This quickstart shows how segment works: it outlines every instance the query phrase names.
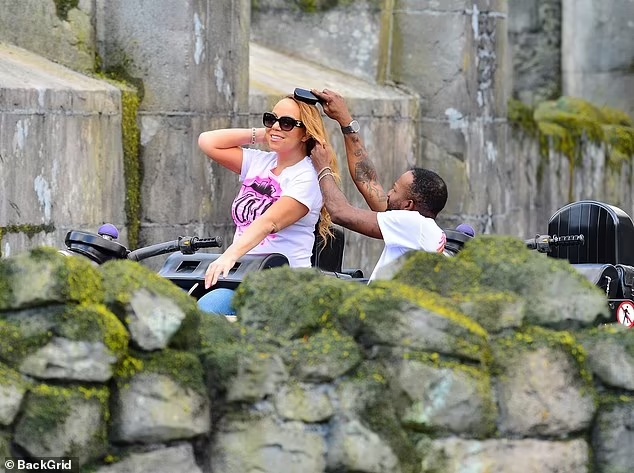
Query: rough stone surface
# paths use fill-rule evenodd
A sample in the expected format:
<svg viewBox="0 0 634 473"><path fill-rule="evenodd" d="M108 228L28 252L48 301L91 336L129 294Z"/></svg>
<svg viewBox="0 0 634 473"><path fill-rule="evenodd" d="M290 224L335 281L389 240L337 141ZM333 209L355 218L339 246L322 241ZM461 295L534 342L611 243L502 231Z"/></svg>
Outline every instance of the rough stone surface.
<svg viewBox="0 0 634 473"><path fill-rule="evenodd" d="M101 342L95 343L76 341L55 337L46 345L24 359L19 369L22 373L42 379L53 379L104 382L111 378L113 370L113 366L117 359Z"/></svg>
<svg viewBox="0 0 634 473"><path fill-rule="evenodd" d="M37 457L78 457L81 464L94 460L105 454L106 444L105 432L106 427L104 406L97 398L81 400L75 396L67 412L58 412L58 419L51 418L49 400L44 397L33 398L29 397L26 401L25 410L26 414L20 418L15 428L14 441L32 456Z"/></svg>
<svg viewBox="0 0 634 473"><path fill-rule="evenodd" d="M196 461L191 444L182 444L139 453L132 453L128 456L115 464L98 468L95 473L121 473L144 472L167 473L203 473Z"/></svg>
<svg viewBox="0 0 634 473"><path fill-rule="evenodd" d="M579 96L597 104L619 108L634 116L634 99L630 92L634 83L634 73L632 69L632 58L634 54L634 43L631 39L634 33L634 3L628 0L613 0L595 3L591 0L562 0L564 15L562 30L562 55L563 95Z"/></svg>
<svg viewBox="0 0 634 473"><path fill-rule="evenodd" d="M174 334L178 331L185 316L184 311L176 304L168 298L154 294L147 290L141 289L133 294L130 303L130 310L126 319L127 324L132 339L141 349L148 350L163 349L167 347Z"/></svg>
<svg viewBox="0 0 634 473"><path fill-rule="evenodd" d="M278 413L283 419L302 421L307 423L322 422L327 420L334 415L334 407L326 388L314 387L309 385L294 384L280 387L275 394L275 406Z"/></svg>
<svg viewBox="0 0 634 473"><path fill-rule="evenodd" d="M623 388L631 391L634 390L634 357L623 344L616 340L604 339L602 340L593 340L583 344L588 353L588 362L594 374L606 384L618 388Z"/></svg>
<svg viewBox="0 0 634 473"><path fill-rule="evenodd" d="M484 373L472 374L458 370L440 369L415 361L402 361L396 376L397 384L410 400L401 417L403 424L414 430L436 432L466 433L475 437L484 437L494 432L496 412L490 381Z"/></svg>
<svg viewBox="0 0 634 473"><path fill-rule="evenodd" d="M629 448L634 440L634 404L630 401L604 408L599 410L593 431L592 440L596 453L596 460L599 470L612 473L625 473L634 470L634 459Z"/></svg>
<svg viewBox="0 0 634 473"><path fill-rule="evenodd" d="M587 443L583 440L562 441L558 442L535 440L487 440L483 442L454 438L436 440L421 447L429 452L422 462L422 473L429 473L440 471L444 473L457 473L462 472L465 464L477 471L510 472L517 471L520 464L522 473L589 473L590 456Z"/></svg>
<svg viewBox="0 0 634 473"><path fill-rule="evenodd" d="M562 0L510 0L508 23L510 46L512 50L513 80L513 96L528 104L534 104L540 101L556 98L561 94L561 42Z"/></svg>
<svg viewBox="0 0 634 473"><path fill-rule="evenodd" d="M363 425L360 421L354 419L346 421L337 421L333 427L329 438L327 460L328 468L334 471L353 471L363 473L399 473L401 470L398 459L388 444L376 434Z"/></svg>
<svg viewBox="0 0 634 473"><path fill-rule="evenodd" d="M93 232L106 220L121 228L125 227L124 203L126 194L123 173L120 91L111 85L82 75L27 51L4 43L0 43L0 143L0 195L4 196L0 204L0 226L15 225L48 225L45 235L40 234L34 242L26 242L16 239L5 242L1 252L15 254L43 243L62 248L66 233L74 228Z"/></svg>
<svg viewBox="0 0 634 473"><path fill-rule="evenodd" d="M590 425L595 409L592 393L588 388L577 381L579 372L569 356L562 352L548 349L539 349L522 353L505 367L503 374L497 380L497 396L500 408L499 428L502 434L528 436L542 435L555 436L583 430ZM498 360L504 364L508 360Z"/></svg>
<svg viewBox="0 0 634 473"><path fill-rule="evenodd" d="M232 380L227 389L227 401L247 401L252 402L263 398L268 395L273 395L279 387L279 385L288 379L288 373L281 359L277 354L272 356L240 358L236 375Z"/></svg>
<svg viewBox="0 0 634 473"><path fill-rule="evenodd" d="M295 471L305 473L323 473L325 469L325 459L326 445L323 436L317 432L308 430L302 423L297 422L277 423L267 418L261 420L249 421L223 421L212 445L209 464L213 473L228 473L252 471L256 470L263 473L277 473L281 471Z"/></svg>
<svg viewBox="0 0 634 473"><path fill-rule="evenodd" d="M141 442L151 443L190 438L208 432L210 428L210 409L208 399L200 394L182 387L167 376L150 373L142 373L135 376L117 392L115 397L114 424L114 437L119 441L128 443Z"/></svg>
<svg viewBox="0 0 634 473"><path fill-rule="evenodd" d="M0 364L3 374L3 378L0 387L0 424L6 426L10 425L14 420L18 413L27 389L26 383L21 380L19 374L3 364ZM0 447L0 452L2 451Z"/></svg>
<svg viewBox="0 0 634 473"><path fill-rule="evenodd" d="M3 13L0 17L0 41L9 42L32 51L54 61L76 70L89 71L94 70L96 46L94 38L95 34L93 21L94 15L94 3L90 0L79 0L75 2L66 2L31 0L0 0L0 9ZM56 8L56 5L70 5L76 3L76 7L66 9L65 13Z"/></svg>

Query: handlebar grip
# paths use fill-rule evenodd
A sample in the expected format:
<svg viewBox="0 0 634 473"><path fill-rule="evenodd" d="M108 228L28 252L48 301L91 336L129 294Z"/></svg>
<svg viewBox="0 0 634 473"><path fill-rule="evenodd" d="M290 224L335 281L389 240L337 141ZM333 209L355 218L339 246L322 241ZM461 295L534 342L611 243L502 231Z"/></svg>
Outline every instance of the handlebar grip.
<svg viewBox="0 0 634 473"><path fill-rule="evenodd" d="M557 235L552 236L550 244L553 246L570 246L583 245L585 240L583 233L578 235L567 235L558 237Z"/></svg>
<svg viewBox="0 0 634 473"><path fill-rule="evenodd" d="M200 238L192 239L192 246L196 249L222 247L223 243L223 238L219 236L215 237L205 238Z"/></svg>

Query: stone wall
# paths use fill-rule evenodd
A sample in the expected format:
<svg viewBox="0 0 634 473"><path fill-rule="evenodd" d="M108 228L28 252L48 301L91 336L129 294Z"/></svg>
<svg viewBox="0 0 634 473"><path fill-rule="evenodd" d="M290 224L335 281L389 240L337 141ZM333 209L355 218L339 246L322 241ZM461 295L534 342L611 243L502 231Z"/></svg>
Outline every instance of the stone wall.
<svg viewBox="0 0 634 473"><path fill-rule="evenodd" d="M250 274L237 292L238 323L198 313L194 299L168 281L131 261L112 261L96 268L81 257L65 257L46 247L0 261L0 333L7 342L0 345L0 452L5 456L78 456L83 470L101 472L214 473L299 471L304 472L410 473L463 472L466 465L488 471L530 473L629 472L634 468L630 447L634 439L634 332L620 325L602 325L609 320L605 295L563 261L530 252L519 239L483 237L470 242L455 259L424 253L412 254L392 266L396 278L369 286L326 276L312 270L275 269Z"/></svg>
<svg viewBox="0 0 634 473"><path fill-rule="evenodd" d="M541 101L557 98L562 94L561 62L562 58L561 44L562 18L562 0L509 0L509 41L512 49L513 65L513 96L518 99L528 104L533 105Z"/></svg>
<svg viewBox="0 0 634 473"><path fill-rule="evenodd" d="M67 232L72 229L91 228L94 232L106 220L121 228L122 240L127 237L125 209L126 191L122 145L122 93L120 89L103 81L93 79L47 60L23 49L0 42L0 167L0 256L6 256L44 244L61 247Z"/></svg>

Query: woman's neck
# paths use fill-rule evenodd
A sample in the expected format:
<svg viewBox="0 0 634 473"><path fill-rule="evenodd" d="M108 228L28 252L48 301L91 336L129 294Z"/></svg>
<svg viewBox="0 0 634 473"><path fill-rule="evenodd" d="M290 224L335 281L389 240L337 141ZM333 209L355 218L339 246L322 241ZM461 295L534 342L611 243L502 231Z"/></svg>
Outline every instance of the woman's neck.
<svg viewBox="0 0 634 473"><path fill-rule="evenodd" d="M296 152L283 154L278 152L277 166L273 171L274 174L279 175L285 168L290 167L300 162L305 158L305 154Z"/></svg>

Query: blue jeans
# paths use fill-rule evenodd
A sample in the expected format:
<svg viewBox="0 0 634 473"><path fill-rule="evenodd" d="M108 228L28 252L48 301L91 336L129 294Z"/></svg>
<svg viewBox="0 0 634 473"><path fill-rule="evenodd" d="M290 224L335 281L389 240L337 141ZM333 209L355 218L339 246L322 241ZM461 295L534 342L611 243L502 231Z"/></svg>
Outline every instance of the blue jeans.
<svg viewBox="0 0 634 473"><path fill-rule="evenodd" d="M200 298L197 303L200 310L206 313L216 315L235 315L236 313L232 305L232 302L235 295L235 291L227 288L217 288L209 292Z"/></svg>

